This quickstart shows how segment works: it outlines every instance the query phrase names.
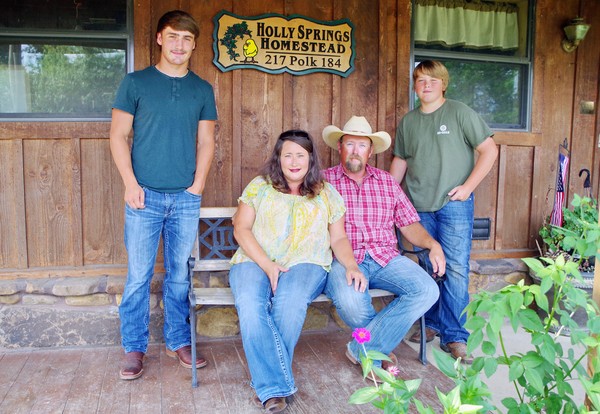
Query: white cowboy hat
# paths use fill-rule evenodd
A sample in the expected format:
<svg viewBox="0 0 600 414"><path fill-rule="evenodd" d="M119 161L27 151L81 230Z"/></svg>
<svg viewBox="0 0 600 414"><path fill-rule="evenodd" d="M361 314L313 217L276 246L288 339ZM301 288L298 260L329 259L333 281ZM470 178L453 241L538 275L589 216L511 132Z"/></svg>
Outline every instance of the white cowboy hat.
<svg viewBox="0 0 600 414"><path fill-rule="evenodd" d="M322 135L323 139L328 146L335 149L338 149L338 140L344 135L349 135L365 137L369 137L372 141L374 154L380 153L388 149L391 144L391 137L387 132L381 131L373 133L370 125L365 117L361 116L352 116L344 126L342 130L333 125L330 125L324 128Z"/></svg>

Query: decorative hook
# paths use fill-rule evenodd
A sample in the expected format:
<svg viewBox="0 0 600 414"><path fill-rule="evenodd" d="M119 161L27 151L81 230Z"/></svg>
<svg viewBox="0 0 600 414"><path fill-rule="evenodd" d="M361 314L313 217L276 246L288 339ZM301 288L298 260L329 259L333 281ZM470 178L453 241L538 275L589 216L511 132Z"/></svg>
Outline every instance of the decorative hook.
<svg viewBox="0 0 600 414"><path fill-rule="evenodd" d="M584 172L587 174L584 180L584 188L590 188L591 186L590 176L590 172L588 169L584 168L582 169L581 169L579 173L579 177L581 177Z"/></svg>

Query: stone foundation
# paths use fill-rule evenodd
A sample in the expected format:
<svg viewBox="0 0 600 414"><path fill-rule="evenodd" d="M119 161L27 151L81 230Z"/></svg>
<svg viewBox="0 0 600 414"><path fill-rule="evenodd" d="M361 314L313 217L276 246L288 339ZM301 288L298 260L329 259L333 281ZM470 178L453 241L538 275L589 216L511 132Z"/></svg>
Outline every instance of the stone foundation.
<svg viewBox="0 0 600 414"><path fill-rule="evenodd" d="M120 345L118 308L126 278L115 276L100 276L100 277L17 280L0 281L0 348ZM526 277L526 267L518 258L471 262L470 293L482 290L495 290ZM198 306L196 331L200 337L220 338L239 335L239 322L234 306ZM304 327L304 331L346 328L331 303L316 303L309 308ZM162 288L163 274L156 274L151 284L151 300L150 343L163 342L162 329L163 320L162 301ZM207 287L227 287L227 272L199 273L195 278L195 285ZM381 309L390 298L378 298L373 302L377 310Z"/></svg>

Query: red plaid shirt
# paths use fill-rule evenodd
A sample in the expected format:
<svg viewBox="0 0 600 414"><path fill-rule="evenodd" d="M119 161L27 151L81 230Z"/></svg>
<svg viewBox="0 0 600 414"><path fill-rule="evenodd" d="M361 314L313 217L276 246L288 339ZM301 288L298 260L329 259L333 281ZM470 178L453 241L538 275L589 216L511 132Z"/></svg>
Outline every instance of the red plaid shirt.
<svg viewBox="0 0 600 414"><path fill-rule="evenodd" d="M367 252L379 265L384 266L399 254L394 226L405 227L420 220L417 212L399 185L389 173L366 164L366 174L360 186L353 180L347 176L341 165L329 168L323 172L325 179L333 185L342 196L346 205L345 229L352 246L357 263L362 263Z"/></svg>

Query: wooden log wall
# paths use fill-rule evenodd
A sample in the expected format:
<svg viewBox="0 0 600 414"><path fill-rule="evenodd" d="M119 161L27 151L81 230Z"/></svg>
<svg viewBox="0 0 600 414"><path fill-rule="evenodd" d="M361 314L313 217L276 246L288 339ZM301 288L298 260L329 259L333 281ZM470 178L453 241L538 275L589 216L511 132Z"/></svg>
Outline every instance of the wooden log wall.
<svg viewBox="0 0 600 414"><path fill-rule="evenodd" d="M354 113L366 116L375 129L395 133L396 123L409 109L410 43L410 0L322 0L318 1L264 0L237 1L207 0L137 0L134 5L136 70L156 62L159 50L154 41L156 21L164 12L176 8L188 11L200 21L201 31L190 67L215 87L219 115L216 152L203 200L204 206L232 206L267 157L279 133L290 128L306 129L315 137L325 166L337 164L339 156L320 140L322 128L330 123L340 126ZM124 273L127 258L123 246L123 185L111 159L108 142L109 122L0 122L0 278L72 276ZM596 0L537 1L536 8L532 132L495 132L500 151L495 167L476 192L476 217L492 217L492 238L474 243L474 258L522 257L533 253L539 225L552 208L558 146L566 137L572 152L568 193L582 192L583 180L576 175L581 167L592 171L594 197L598 197L599 155L598 85L600 54L600 3ZM249 69L222 73L212 62L213 17L223 8L243 17L267 13L299 14L318 20L350 19L356 27L356 50L355 71L347 78L325 73L296 76L286 74L272 75ZM560 47L565 22L579 14L593 25L576 52L567 55ZM387 170L391 159L391 150L372 159L372 164ZM580 114L581 101L595 101L595 114Z"/></svg>

